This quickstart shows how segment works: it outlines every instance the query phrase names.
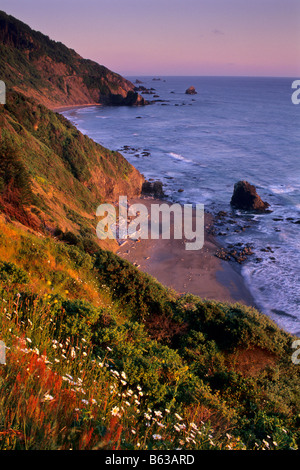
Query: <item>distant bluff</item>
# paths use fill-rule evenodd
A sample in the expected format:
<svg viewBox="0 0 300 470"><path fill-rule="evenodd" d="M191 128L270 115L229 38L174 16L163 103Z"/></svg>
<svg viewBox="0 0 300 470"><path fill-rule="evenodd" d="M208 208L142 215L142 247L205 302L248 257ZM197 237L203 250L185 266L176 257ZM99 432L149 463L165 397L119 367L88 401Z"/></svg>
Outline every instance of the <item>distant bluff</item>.
<svg viewBox="0 0 300 470"><path fill-rule="evenodd" d="M147 102L134 90L134 85L129 81L96 62L82 58L78 53L59 42L54 41L40 32L32 30L29 26L0 10L0 62L1 80L5 81L8 87L35 99L42 104L50 108L73 105L96 104L119 105L143 105Z"/></svg>

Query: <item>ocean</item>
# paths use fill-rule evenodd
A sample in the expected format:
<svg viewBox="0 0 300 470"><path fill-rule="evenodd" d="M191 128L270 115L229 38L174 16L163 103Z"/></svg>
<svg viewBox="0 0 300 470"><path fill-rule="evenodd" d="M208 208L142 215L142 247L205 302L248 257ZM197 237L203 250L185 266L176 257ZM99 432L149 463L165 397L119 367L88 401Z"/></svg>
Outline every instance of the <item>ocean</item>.
<svg viewBox="0 0 300 470"><path fill-rule="evenodd" d="M146 107L111 107L93 106L68 110L63 113L80 131L111 150L118 150L148 179L161 180L168 199L183 203L203 203L206 210L215 214L224 210L231 217L230 201L235 183L240 180L246 180L255 185L261 198L269 203L271 212L264 214L247 214L240 211L234 212L240 225L247 228L241 230L226 228L225 235L221 228L218 237L225 246L239 243L252 245L254 254L242 264L242 275L259 309L268 315L282 328L300 337L300 252L299 247L300 209L300 107L291 102L293 78L213 77L137 77L128 77L134 84L137 78L146 89L153 89L151 94L144 94L145 99L156 102ZM194 85L197 95L186 95L185 90Z"/></svg>

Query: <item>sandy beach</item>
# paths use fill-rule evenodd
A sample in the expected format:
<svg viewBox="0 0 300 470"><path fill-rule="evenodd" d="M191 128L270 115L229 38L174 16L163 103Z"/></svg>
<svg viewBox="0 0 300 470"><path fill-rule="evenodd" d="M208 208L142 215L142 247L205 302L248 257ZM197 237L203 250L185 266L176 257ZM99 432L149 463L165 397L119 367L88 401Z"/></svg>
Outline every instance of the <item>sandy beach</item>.
<svg viewBox="0 0 300 470"><path fill-rule="evenodd" d="M239 270L239 266L235 267L230 263L217 258L215 254L219 245L213 236L208 232L213 222L211 214L205 212L205 227L204 246L201 250L187 251L183 240L165 240L161 239L157 240L146 239L125 241L117 250L117 254L123 258L133 263L142 271L146 272L154 277L163 284L174 289L179 293L189 293L197 295L202 298L233 303L238 302L250 306L255 306L254 301L244 282ZM130 200L128 204L140 203L145 204L150 212L150 204L161 204L166 201L146 197L142 197L138 199Z"/></svg>
<svg viewBox="0 0 300 470"><path fill-rule="evenodd" d="M98 106L100 107L104 105L94 102L96 103L89 103L78 105L66 105L51 107L50 108L53 112L62 113L66 111L71 111L69 110L75 109L73 110L89 107L94 106Z"/></svg>

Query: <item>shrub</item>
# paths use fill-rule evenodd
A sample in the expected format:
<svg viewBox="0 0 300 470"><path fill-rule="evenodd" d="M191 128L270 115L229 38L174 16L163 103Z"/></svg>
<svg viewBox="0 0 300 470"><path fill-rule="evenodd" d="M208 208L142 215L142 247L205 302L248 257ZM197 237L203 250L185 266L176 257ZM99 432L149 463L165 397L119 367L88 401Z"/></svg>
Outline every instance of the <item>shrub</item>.
<svg viewBox="0 0 300 470"><path fill-rule="evenodd" d="M124 309L133 313L133 318L137 320L145 320L152 315L170 315L172 318L172 304L171 297L167 294L167 290L153 278L145 273L141 273L138 269L128 262L108 251L101 250L97 252L94 265L99 273L101 282L109 285L114 298L118 300Z"/></svg>
<svg viewBox="0 0 300 470"><path fill-rule="evenodd" d="M8 142L4 140L1 144L0 173L0 192L3 199L12 201L11 195L18 189L18 198L14 202L21 205L29 205L33 200L33 196L29 174L18 156L18 150Z"/></svg>
<svg viewBox="0 0 300 470"><path fill-rule="evenodd" d="M4 262L0 261L0 282L5 283L9 285L14 284L25 284L29 282L29 278L26 272L21 268L20 268L13 263L11 262Z"/></svg>
<svg viewBox="0 0 300 470"><path fill-rule="evenodd" d="M79 300L63 300L60 308L56 310L58 318L57 319L57 323L64 337L71 337L76 341L82 342L82 340L90 342L93 336L93 325L97 325L99 329L101 323L99 320L102 314L102 309L93 307L89 302Z"/></svg>

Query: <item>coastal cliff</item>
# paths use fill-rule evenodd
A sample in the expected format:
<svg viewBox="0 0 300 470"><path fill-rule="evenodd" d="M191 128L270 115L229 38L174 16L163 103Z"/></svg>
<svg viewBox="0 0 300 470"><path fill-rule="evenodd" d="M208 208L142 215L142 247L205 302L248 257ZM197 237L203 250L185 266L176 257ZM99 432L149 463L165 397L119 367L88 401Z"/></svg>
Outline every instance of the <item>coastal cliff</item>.
<svg viewBox="0 0 300 470"><path fill-rule="evenodd" d="M97 240L95 211L99 203L113 201L125 193L129 198L140 194L145 179L120 153L108 150L81 133L66 118L44 106L84 104L92 100L108 104L133 104L135 96L130 83L92 62L83 60L75 52L1 13L0 18L0 69L8 90L6 104L0 107L0 338L7 360L0 365L0 450L139 450L160 451L178 449L183 451L210 450L299 449L300 445L300 372L296 350L292 356L294 338L255 309L244 305L203 299L185 292L180 294L166 287ZM165 272L176 271L174 262Z"/></svg>
<svg viewBox="0 0 300 470"><path fill-rule="evenodd" d="M147 102L134 90L135 86L129 81L105 67L93 61L82 58L78 53L59 42L54 41L40 32L32 30L29 26L0 10L0 60L1 80L5 81L7 88L21 92L26 96L35 98L39 102L50 108L65 106L91 104L122 105L143 105Z"/></svg>
<svg viewBox="0 0 300 470"><path fill-rule="evenodd" d="M36 230L45 230L49 234L53 234L55 229L65 232L70 232L82 238L89 237L93 242L98 243L95 232L95 214L97 206L102 202L115 201L119 195L136 196L140 194L144 178L120 153L108 150L81 133L63 116L48 109L34 100L27 98L16 92L8 93L6 106L0 106L0 136L1 150L0 173L0 208L8 217Z"/></svg>

